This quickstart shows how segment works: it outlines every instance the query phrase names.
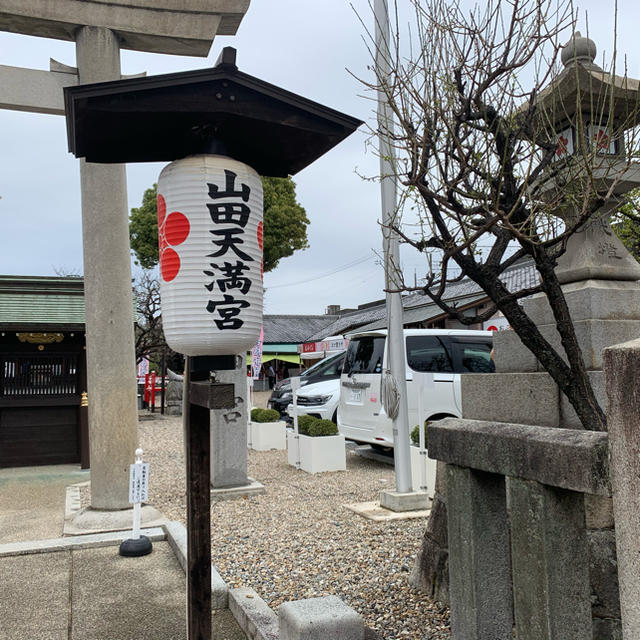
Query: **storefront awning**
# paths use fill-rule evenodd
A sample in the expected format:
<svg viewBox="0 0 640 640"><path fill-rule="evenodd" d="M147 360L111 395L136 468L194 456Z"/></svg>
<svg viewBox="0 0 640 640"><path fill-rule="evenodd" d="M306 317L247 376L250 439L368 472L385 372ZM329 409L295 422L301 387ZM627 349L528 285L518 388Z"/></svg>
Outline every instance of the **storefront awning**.
<svg viewBox="0 0 640 640"><path fill-rule="evenodd" d="M273 360L278 360L286 362L298 364L301 362L299 354L279 354L263 353L262 358L262 363L267 362ZM252 365L252 358L251 354L247 354L247 365Z"/></svg>

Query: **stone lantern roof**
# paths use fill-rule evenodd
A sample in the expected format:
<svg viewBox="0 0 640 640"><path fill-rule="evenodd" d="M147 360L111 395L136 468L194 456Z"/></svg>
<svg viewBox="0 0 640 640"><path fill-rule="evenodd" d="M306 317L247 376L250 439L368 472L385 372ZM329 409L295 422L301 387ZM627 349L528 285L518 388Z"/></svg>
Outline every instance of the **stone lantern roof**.
<svg viewBox="0 0 640 640"><path fill-rule="evenodd" d="M563 48L561 52L561 59L565 69L537 96L536 103L541 124L558 127L574 119L578 111L582 112L583 118L595 120L603 123L613 120L617 126L627 129L640 124L640 81L606 72L595 63L597 49L594 41L576 32Z"/></svg>

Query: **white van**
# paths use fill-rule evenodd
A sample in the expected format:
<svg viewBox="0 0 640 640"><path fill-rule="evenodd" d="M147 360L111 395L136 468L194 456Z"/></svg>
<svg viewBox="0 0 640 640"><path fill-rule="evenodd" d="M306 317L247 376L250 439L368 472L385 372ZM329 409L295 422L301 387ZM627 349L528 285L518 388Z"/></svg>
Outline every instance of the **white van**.
<svg viewBox="0 0 640 640"><path fill-rule="evenodd" d="M460 373L488 373L495 370L490 355L492 347L492 333L484 331L435 329L404 329L407 367L406 372L408 400L409 430L418 424L418 408L417 389L422 387L422 410L426 420L437 420L448 416L461 417ZM382 403L382 375L387 366L386 330L353 334L347 350L340 380L340 397L337 416L339 431L348 439L383 449L393 447L392 421L385 413Z"/></svg>

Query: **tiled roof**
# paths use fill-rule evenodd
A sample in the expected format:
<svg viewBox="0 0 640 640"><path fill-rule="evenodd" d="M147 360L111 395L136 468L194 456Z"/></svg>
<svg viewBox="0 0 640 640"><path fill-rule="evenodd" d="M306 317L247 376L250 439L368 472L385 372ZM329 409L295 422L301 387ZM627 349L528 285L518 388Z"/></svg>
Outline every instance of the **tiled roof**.
<svg viewBox="0 0 640 640"><path fill-rule="evenodd" d="M309 340L320 340L330 335L340 335L360 328L368 330L386 327L386 305L382 303L376 306L347 313L341 315L331 324L311 336ZM427 321L442 315L443 311L422 293L412 293L405 295L402 299L404 312L403 317L404 323L414 323ZM532 261L527 259L519 261L511 267L500 278L511 292L535 286L538 282L538 274ZM450 301L457 301L460 305L479 302L486 296L477 284L468 278L465 278L448 286L444 299Z"/></svg>
<svg viewBox="0 0 640 640"><path fill-rule="evenodd" d="M328 315L263 315L264 337L264 343L294 343L299 344L309 340L311 335L321 333L325 337L333 334L324 332L324 327L329 326L338 316Z"/></svg>
<svg viewBox="0 0 640 640"><path fill-rule="evenodd" d="M85 313L83 279L75 277L0 276L0 326L4 329L59 327L81 328L85 321Z"/></svg>

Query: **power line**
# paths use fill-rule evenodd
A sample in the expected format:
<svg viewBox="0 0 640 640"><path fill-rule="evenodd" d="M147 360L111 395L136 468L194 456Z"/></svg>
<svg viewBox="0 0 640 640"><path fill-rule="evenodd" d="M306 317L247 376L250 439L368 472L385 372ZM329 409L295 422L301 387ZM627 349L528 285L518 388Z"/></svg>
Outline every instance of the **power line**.
<svg viewBox="0 0 640 640"><path fill-rule="evenodd" d="M295 286L324 278L348 269L367 261L375 257L371 255L367 255L367 256L359 258L353 261L326 273L310 278L290 283L274 285L264 287L268 290L271 289Z"/></svg>

